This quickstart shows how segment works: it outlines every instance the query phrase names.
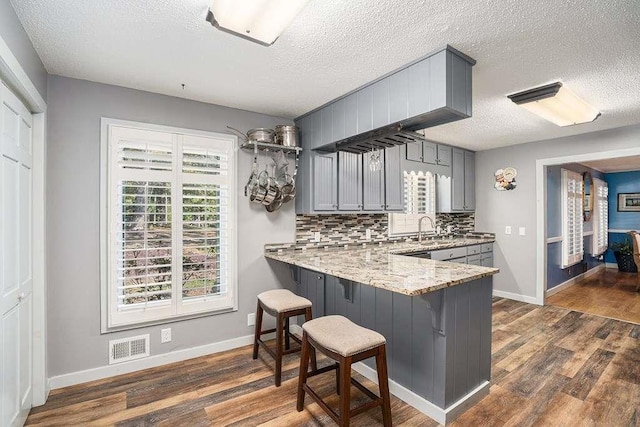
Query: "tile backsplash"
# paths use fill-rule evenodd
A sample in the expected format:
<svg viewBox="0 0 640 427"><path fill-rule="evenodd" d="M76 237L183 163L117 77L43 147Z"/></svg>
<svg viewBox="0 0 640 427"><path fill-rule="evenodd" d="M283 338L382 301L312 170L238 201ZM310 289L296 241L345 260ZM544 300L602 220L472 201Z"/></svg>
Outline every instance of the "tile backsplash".
<svg viewBox="0 0 640 427"><path fill-rule="evenodd" d="M379 242L393 240L400 240L407 237L388 237L388 214L357 214L341 215L296 215L296 244L308 246L325 245L339 245L363 242ZM463 234L474 231L475 223L474 213L436 214L436 225L440 225L443 231L449 225L453 225L454 233ZM320 243L314 241L316 232L320 233ZM370 229L371 239L366 239L366 229Z"/></svg>

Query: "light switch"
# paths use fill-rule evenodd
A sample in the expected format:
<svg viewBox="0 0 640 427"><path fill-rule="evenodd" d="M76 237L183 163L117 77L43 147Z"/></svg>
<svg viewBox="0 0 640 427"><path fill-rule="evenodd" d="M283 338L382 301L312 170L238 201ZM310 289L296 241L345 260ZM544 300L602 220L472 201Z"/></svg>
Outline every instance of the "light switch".
<svg viewBox="0 0 640 427"><path fill-rule="evenodd" d="M506 235L510 235L512 232L512 227L510 226L505 226L505 233Z"/></svg>
<svg viewBox="0 0 640 427"><path fill-rule="evenodd" d="M521 236L525 236L526 232L525 231L525 227L519 227L519 235Z"/></svg>

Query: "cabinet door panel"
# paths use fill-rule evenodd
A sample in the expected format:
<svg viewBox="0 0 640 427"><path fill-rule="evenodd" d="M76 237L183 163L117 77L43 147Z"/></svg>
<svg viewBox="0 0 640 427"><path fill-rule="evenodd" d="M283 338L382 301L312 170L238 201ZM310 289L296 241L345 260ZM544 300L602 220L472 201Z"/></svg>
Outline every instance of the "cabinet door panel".
<svg viewBox="0 0 640 427"><path fill-rule="evenodd" d="M357 92L357 96L358 110L357 108L358 116L357 127L358 133L360 133L372 130L373 126L372 122L373 114L373 86L368 86Z"/></svg>
<svg viewBox="0 0 640 427"><path fill-rule="evenodd" d="M362 209L362 156L357 154L344 152L338 152L338 209L353 211Z"/></svg>
<svg viewBox="0 0 640 427"><path fill-rule="evenodd" d="M320 147L334 142L332 131L332 126L333 122L332 111L331 105L324 107L321 111L320 109L321 119L321 128Z"/></svg>
<svg viewBox="0 0 640 427"><path fill-rule="evenodd" d="M389 79L384 79L377 82L373 85L373 129L385 126L389 124Z"/></svg>
<svg viewBox="0 0 640 427"><path fill-rule="evenodd" d="M384 167L377 171L373 172L369 169L369 162L371 157L371 153L365 153L363 156L363 171L362 175L363 181L363 209L369 211L383 211L385 207L385 167ZM384 162L384 153L380 153L382 157L381 158Z"/></svg>
<svg viewBox="0 0 640 427"><path fill-rule="evenodd" d="M314 176L313 187L313 194L314 210L319 211L333 211L337 209L337 153L332 153L322 154L318 153L313 156L313 172Z"/></svg>
<svg viewBox="0 0 640 427"><path fill-rule="evenodd" d="M460 211L464 209L464 195L465 187L464 183L465 175L464 165L465 161L465 155L463 150L454 148L452 151L452 210L456 211Z"/></svg>
<svg viewBox="0 0 640 427"><path fill-rule="evenodd" d="M437 149L437 163L442 166L451 166L452 151L452 147L447 146L438 144Z"/></svg>
<svg viewBox="0 0 640 427"><path fill-rule="evenodd" d="M429 111L429 97L426 96L429 90L430 78L430 57L417 63L408 68L407 67L409 85L408 92L408 116L412 117Z"/></svg>
<svg viewBox="0 0 640 427"><path fill-rule="evenodd" d="M429 141L424 141L422 144L423 151L423 155L422 160L424 163L433 164L437 164L437 157L438 153L437 148L437 144Z"/></svg>
<svg viewBox="0 0 640 427"><path fill-rule="evenodd" d="M408 73L406 69L396 73L389 78L389 120L391 124L405 119L408 117Z"/></svg>
<svg viewBox="0 0 640 427"><path fill-rule="evenodd" d="M407 144L406 145L406 159L412 161L421 162L423 153L422 142L412 142Z"/></svg>
<svg viewBox="0 0 640 427"><path fill-rule="evenodd" d="M345 138L345 100L344 98L337 101L331 105L333 122L332 129L332 133L333 141L339 141Z"/></svg>
<svg viewBox="0 0 640 427"><path fill-rule="evenodd" d="M385 177L384 183L385 185L385 203L387 211L398 212L404 211L404 187L401 160L401 147L397 146L395 147L387 148L385 151L385 159L384 163Z"/></svg>
<svg viewBox="0 0 640 427"><path fill-rule="evenodd" d="M355 93L348 96L344 99L345 105L345 122L344 126L345 138L353 136L358 133L358 105L357 94Z"/></svg>
<svg viewBox="0 0 640 427"><path fill-rule="evenodd" d="M475 210L475 153L466 151L464 154L464 162L465 166L464 173L465 177L464 192L464 209L470 211Z"/></svg>

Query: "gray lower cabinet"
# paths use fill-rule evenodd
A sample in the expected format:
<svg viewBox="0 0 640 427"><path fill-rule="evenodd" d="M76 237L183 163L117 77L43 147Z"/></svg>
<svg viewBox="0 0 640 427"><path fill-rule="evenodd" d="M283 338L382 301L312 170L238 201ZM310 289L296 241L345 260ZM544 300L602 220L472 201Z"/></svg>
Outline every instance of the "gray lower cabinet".
<svg viewBox="0 0 640 427"><path fill-rule="evenodd" d="M473 265L493 267L493 245L489 242L488 244L476 245L439 250L431 252L431 259L438 260L460 263L464 263Z"/></svg>
<svg viewBox="0 0 640 427"><path fill-rule="evenodd" d="M381 333L386 339L388 372L390 379L441 408L447 408L481 384L490 381L492 278L488 277L426 294L412 297L363 284L347 281L301 268L298 290L299 294L312 300L314 317L339 314L364 327ZM363 362L375 370L373 358ZM316 287L315 292L310 287Z"/></svg>
<svg viewBox="0 0 640 427"><path fill-rule="evenodd" d="M313 191L313 209L316 211L335 211L338 206L338 193L337 188L338 168L338 158L337 153L317 153L312 157L313 165L313 182L311 188L307 188Z"/></svg>
<svg viewBox="0 0 640 427"><path fill-rule="evenodd" d="M338 210L343 211L355 211L362 210L363 196L363 184L362 161L362 156L358 154L343 152L338 152Z"/></svg>
<svg viewBox="0 0 640 427"><path fill-rule="evenodd" d="M312 313L314 318L325 315L325 301L326 297L325 286L325 276L324 274L298 267L292 267L294 278L297 285L297 294L312 301ZM301 325L304 321L304 317L299 315L297 323Z"/></svg>

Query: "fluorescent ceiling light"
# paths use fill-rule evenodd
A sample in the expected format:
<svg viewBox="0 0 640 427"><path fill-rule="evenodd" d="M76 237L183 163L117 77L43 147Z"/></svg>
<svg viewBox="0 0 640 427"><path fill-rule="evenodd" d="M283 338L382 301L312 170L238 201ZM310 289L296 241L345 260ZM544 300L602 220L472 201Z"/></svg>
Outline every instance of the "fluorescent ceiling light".
<svg viewBox="0 0 640 427"><path fill-rule="evenodd" d="M310 0L213 0L206 19L214 26L221 30L267 46L272 45L279 36L290 24L297 15Z"/></svg>
<svg viewBox="0 0 640 427"><path fill-rule="evenodd" d="M560 82L556 82L545 86L528 90L508 96L513 102L545 119L554 123L559 126L566 126L590 122L594 121L600 115L599 111L585 102L574 94Z"/></svg>

